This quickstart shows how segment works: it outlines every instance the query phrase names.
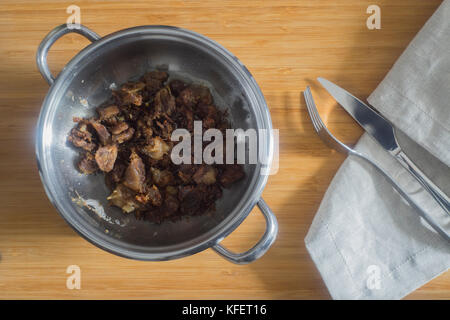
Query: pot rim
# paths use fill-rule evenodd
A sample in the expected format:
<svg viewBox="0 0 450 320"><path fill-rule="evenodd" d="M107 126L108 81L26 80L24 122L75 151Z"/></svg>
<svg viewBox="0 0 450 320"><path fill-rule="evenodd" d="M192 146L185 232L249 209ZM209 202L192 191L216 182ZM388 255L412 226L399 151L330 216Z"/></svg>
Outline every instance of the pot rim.
<svg viewBox="0 0 450 320"><path fill-rule="evenodd" d="M48 170L44 155L45 147L43 141L43 132L50 106L53 102L54 97L66 78L82 60L94 52L102 46L122 38L142 34L155 34L159 32L173 36L184 36L198 41L217 53L229 63L234 69L240 73L240 78L245 81L253 96L249 105L253 106L257 103L268 132L267 147L268 158L266 168L269 170L273 155L273 144L272 123L268 106L260 89L250 72L238 58L218 43L198 33L178 27L159 25L148 25L123 29L109 34L90 44L75 55L65 66L49 89L41 108L37 124L35 149L38 169L41 180L48 198L66 222L80 235L89 242L106 251L122 257L138 260L151 261L160 261L176 259L197 253L212 247L220 242L231 233L242 223L259 200L262 192L267 182L268 176L256 172L259 176L256 181L253 191L241 212L228 219L226 218L215 228L222 227L207 239L193 246L169 252L145 253L119 247L92 233L84 226L72 218L63 208L47 183Z"/></svg>

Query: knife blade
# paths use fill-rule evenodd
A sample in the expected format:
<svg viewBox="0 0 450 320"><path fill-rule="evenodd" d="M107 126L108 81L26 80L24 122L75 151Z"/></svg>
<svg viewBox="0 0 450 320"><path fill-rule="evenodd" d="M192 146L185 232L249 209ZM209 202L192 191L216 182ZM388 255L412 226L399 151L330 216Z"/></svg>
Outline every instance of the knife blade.
<svg viewBox="0 0 450 320"><path fill-rule="evenodd" d="M322 85L349 114L387 151L426 189L446 213L450 215L450 201L446 194L435 185L414 163L402 150L397 141L395 134L395 128L383 117L379 114L370 106L348 92L344 89L329 81L323 78L317 78Z"/></svg>
<svg viewBox="0 0 450 320"><path fill-rule="evenodd" d="M389 151L395 151L399 148L392 125L365 103L337 85L323 78L318 78L318 80L322 85L349 114L373 137L377 140L379 144Z"/></svg>

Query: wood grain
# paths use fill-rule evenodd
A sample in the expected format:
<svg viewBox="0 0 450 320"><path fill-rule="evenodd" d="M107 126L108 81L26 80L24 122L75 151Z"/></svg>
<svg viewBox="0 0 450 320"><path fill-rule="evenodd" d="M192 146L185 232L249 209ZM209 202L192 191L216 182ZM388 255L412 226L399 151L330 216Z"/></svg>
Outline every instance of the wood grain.
<svg viewBox="0 0 450 320"><path fill-rule="evenodd" d="M38 44L50 30L67 19L66 9L73 1L23 1L3 0L0 4L0 104L2 112L0 119L0 298L87 298L230 299L258 298L279 299L328 299L329 295L305 248L304 239L316 211L327 187L344 158L325 147L313 132L300 91L311 84L322 113L331 129L347 142L354 143L362 132L353 122L313 81L318 75L334 80L361 97L367 97L382 79L409 42L442 1L434 0L387 0L369 1L363 0L193 1L74 1L81 9L81 22L101 35L132 26L152 24L174 25L199 32L219 42L239 57L257 79L270 107L274 127L280 129L280 168L278 174L271 176L263 195L266 201L276 213L280 224L279 238L270 251L260 260L246 266L238 266L227 262L210 250L176 261L154 263L133 261L117 257L98 249L79 237L62 219L48 201L41 184L35 162L34 149L34 130L40 107L48 88L36 68L35 55ZM249 217L223 244L234 250L244 250L256 242L264 228L264 218L255 210ZM68 35L56 42L49 55L51 69L56 74L88 41L77 35ZM450 273L445 273L411 294L408 298L450 298ZM366 28L366 7L375 3L382 8L382 29L371 31ZM66 267L73 264L80 265L82 272L82 290L66 290Z"/></svg>

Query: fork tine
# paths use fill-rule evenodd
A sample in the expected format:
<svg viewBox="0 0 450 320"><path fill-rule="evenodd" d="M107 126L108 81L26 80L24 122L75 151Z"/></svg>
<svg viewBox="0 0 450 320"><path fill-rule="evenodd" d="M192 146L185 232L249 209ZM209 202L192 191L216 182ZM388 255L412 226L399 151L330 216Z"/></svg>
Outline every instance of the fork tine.
<svg viewBox="0 0 450 320"><path fill-rule="evenodd" d="M319 132L325 126L318 112L318 110L313 99L311 91L309 91L309 98L311 106L311 108L313 111L316 126Z"/></svg>
<svg viewBox="0 0 450 320"><path fill-rule="evenodd" d="M339 140L328 130L319 114L313 98L311 91L309 87L307 87L304 93L308 111L312 120L314 128L323 142L332 148L340 152L346 153L353 152L353 150L349 148Z"/></svg>
<svg viewBox="0 0 450 320"><path fill-rule="evenodd" d="M315 125L314 113L312 109L311 111L311 107L310 96L311 94L309 86L307 86L305 91L303 92L305 100L308 113L313 125L315 130L317 131L316 124Z"/></svg>
<svg viewBox="0 0 450 320"><path fill-rule="evenodd" d="M317 109L313 100L311 91L309 86L305 89L304 95L308 112L312 121L314 128L318 133L323 125L320 125L321 121L320 122L320 117L318 114Z"/></svg>

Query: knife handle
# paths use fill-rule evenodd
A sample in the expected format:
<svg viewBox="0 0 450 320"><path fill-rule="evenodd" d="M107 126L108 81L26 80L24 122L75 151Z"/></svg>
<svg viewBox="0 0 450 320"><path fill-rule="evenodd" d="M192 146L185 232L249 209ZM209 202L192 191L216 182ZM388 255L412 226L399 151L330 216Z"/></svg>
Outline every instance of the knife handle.
<svg viewBox="0 0 450 320"><path fill-rule="evenodd" d="M425 190L427 190L445 212L450 215L450 203L448 197L429 179L427 177L414 163L404 152L400 150L395 156L395 157L406 170L411 173L414 178L420 183Z"/></svg>
<svg viewBox="0 0 450 320"><path fill-rule="evenodd" d="M433 229L447 241L450 242L450 234L435 221L434 218L429 215L408 195L393 179L385 170L372 160L368 157L354 150L351 150L350 154L361 158L368 162L379 172L384 176L393 187L410 205Z"/></svg>

